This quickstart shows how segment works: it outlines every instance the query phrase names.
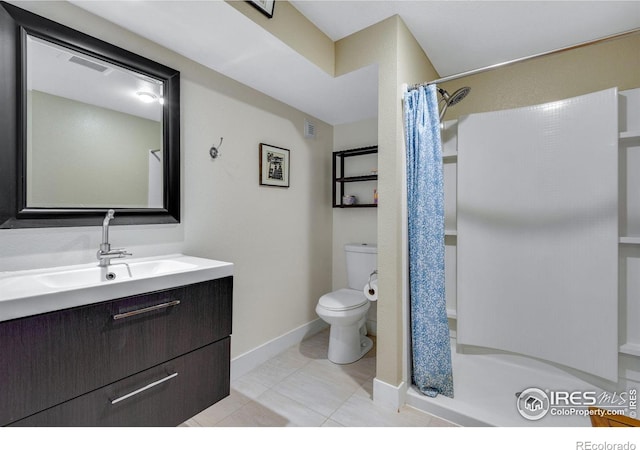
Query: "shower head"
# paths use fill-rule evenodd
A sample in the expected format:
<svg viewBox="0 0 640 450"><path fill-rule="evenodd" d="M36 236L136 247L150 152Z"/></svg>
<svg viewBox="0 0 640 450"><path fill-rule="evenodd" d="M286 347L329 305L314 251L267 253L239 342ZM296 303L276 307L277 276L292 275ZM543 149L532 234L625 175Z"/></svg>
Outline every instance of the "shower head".
<svg viewBox="0 0 640 450"><path fill-rule="evenodd" d="M462 87L450 95L447 91L441 88L437 88L442 97L439 103L444 101L444 106L440 114L440 119L441 121L448 107L456 104L463 100L467 96L471 89L470 87Z"/></svg>
<svg viewBox="0 0 640 450"><path fill-rule="evenodd" d="M454 105L458 103L466 97L470 91L470 87L464 87L457 90L451 95L449 101L448 99L448 104L449 106Z"/></svg>

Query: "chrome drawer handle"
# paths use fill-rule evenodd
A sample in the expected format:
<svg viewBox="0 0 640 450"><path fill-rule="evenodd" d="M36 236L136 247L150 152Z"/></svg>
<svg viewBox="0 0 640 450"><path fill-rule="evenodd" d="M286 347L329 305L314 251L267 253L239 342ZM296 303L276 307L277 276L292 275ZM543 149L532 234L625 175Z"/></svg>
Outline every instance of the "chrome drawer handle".
<svg viewBox="0 0 640 450"><path fill-rule="evenodd" d="M172 301L136 310L124 313L117 314L113 316L113 319L116 320L122 319L153 311L170 307L180 304L180 299Z"/></svg>
<svg viewBox="0 0 640 450"><path fill-rule="evenodd" d="M151 383L145 386L134 391L117 398L111 401L112 406L113 405L126 399L136 395L165 382L179 375L176 372L168 376L157 381Z"/></svg>

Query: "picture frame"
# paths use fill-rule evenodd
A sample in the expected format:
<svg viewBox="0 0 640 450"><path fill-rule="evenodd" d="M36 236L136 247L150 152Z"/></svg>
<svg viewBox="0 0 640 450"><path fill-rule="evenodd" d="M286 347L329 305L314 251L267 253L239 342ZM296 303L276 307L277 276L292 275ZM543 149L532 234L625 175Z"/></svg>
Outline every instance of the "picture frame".
<svg viewBox="0 0 640 450"><path fill-rule="evenodd" d="M275 4L275 0L249 0L248 3L261 12L269 18L273 18Z"/></svg>
<svg viewBox="0 0 640 450"><path fill-rule="evenodd" d="M288 188L290 185L289 181L290 175L290 150L264 143L260 143L259 150L259 177L260 185L268 186L283 187Z"/></svg>

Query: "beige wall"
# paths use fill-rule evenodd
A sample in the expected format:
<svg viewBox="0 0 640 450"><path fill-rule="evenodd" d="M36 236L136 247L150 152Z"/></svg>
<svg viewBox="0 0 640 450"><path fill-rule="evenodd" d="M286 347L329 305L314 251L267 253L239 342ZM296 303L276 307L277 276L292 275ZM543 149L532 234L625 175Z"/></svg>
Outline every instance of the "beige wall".
<svg viewBox="0 0 640 450"><path fill-rule="evenodd" d="M333 128L314 117L317 135L313 141L303 138L304 114L284 104L65 2L23 2L19 6L181 71L182 223L177 225L119 226L111 228L110 237L113 245L131 250L138 257L178 252L228 261L235 263L232 357L237 356L317 318L314 309L320 295L331 290L332 207L330 202L331 154L333 143ZM0 271L93 262L100 240L100 226L60 229L4 230L0 234ZM258 180L258 145L262 142L291 149L291 188L260 187ZM218 160L210 159L209 148L219 143L220 137L225 137Z"/></svg>
<svg viewBox="0 0 640 450"><path fill-rule="evenodd" d="M400 385L406 375L403 354L405 343L403 296L402 254L401 243L403 225L401 220L404 141L402 110L402 84L439 78L426 56L399 16L394 16L357 33L335 42L335 77L374 64L378 66L378 119L377 142L379 146L378 161L379 179L378 183L379 203L377 210L377 233L380 298L377 304L377 378L394 386ZM289 32L296 27L290 23L277 25L244 5L233 3L235 7L330 73L325 64L318 62L317 56L331 54L315 42L306 48L297 47L295 41L299 34ZM333 260L339 264L333 268L335 288L342 283L339 261L342 251L339 242L355 230L356 223L367 222L366 212L362 211L354 222L333 244ZM277 2L278 13L292 7L284 2ZM342 220L342 212L334 213L334 226ZM302 23L295 16L289 21Z"/></svg>
<svg viewBox="0 0 640 450"><path fill-rule="evenodd" d="M362 243L377 244L377 208L355 208L351 209L333 208L333 236L332 289L336 290L347 286L346 263L344 245L350 243ZM348 124L334 126L334 151L346 150L377 145L378 137L378 122L376 118ZM361 174L368 173L372 169L378 167L376 154L359 157L348 158L354 174ZM377 303L372 303L367 316L367 325L369 334L377 335ZM361 183L363 190L370 189L375 182Z"/></svg>
<svg viewBox="0 0 640 450"><path fill-rule="evenodd" d="M350 243L364 243L377 244L377 208L357 208L349 209L333 208L333 246L332 285L334 290L346 287L347 283L344 245ZM369 119L358 122L334 126L334 151L346 150L377 145L378 134L378 126L377 119ZM366 173L373 168L377 168L377 154L362 156L362 161L356 160L359 158L350 158L348 162L355 167L354 172L360 174Z"/></svg>
<svg viewBox="0 0 640 450"><path fill-rule="evenodd" d="M284 334L317 318L315 307L320 296L331 290L332 211L330 197L332 128L316 119L316 140L304 139L303 128L305 115L254 91L205 69L193 67L183 71L182 95L183 103L188 109L183 122L184 173L185 177L184 199L185 253L230 261L235 264L232 357L237 356ZM258 176L258 149L261 142L290 149L290 188L260 186ZM220 136L225 137L217 161L209 157L208 148L219 141Z"/></svg>
<svg viewBox="0 0 640 450"><path fill-rule="evenodd" d="M463 101L447 110L445 120L453 119L465 114L513 108L552 101L606 89L617 86L620 91L640 86L640 32L632 35L533 59L441 84L450 93L463 86L471 87L471 92Z"/></svg>
<svg viewBox="0 0 640 450"><path fill-rule="evenodd" d="M379 199L377 231L379 283L379 299L377 305L377 379L394 386L400 385L406 375L404 360L405 339L403 298L402 251L401 245L403 226L401 218L403 199L402 189L404 148L404 133L402 113L402 83L411 84L439 77L430 62L399 16L394 16L348 37L336 42L336 76L372 64L377 64L379 68L378 113L378 141Z"/></svg>

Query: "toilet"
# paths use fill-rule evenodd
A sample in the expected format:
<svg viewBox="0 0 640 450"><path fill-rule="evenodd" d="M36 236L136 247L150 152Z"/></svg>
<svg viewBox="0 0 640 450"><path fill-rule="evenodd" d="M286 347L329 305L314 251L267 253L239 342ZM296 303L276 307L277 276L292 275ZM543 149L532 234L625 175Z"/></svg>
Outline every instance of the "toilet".
<svg viewBox="0 0 640 450"><path fill-rule="evenodd" d="M315 309L318 316L330 325L330 338L328 350L328 360L338 364L346 364L354 362L363 357L373 346L372 340L366 336L366 314L370 307L370 302L365 295L363 290L370 280L376 278L373 274L377 267L377 249L376 245L360 244L345 244L348 287L331 292L321 296Z"/></svg>

